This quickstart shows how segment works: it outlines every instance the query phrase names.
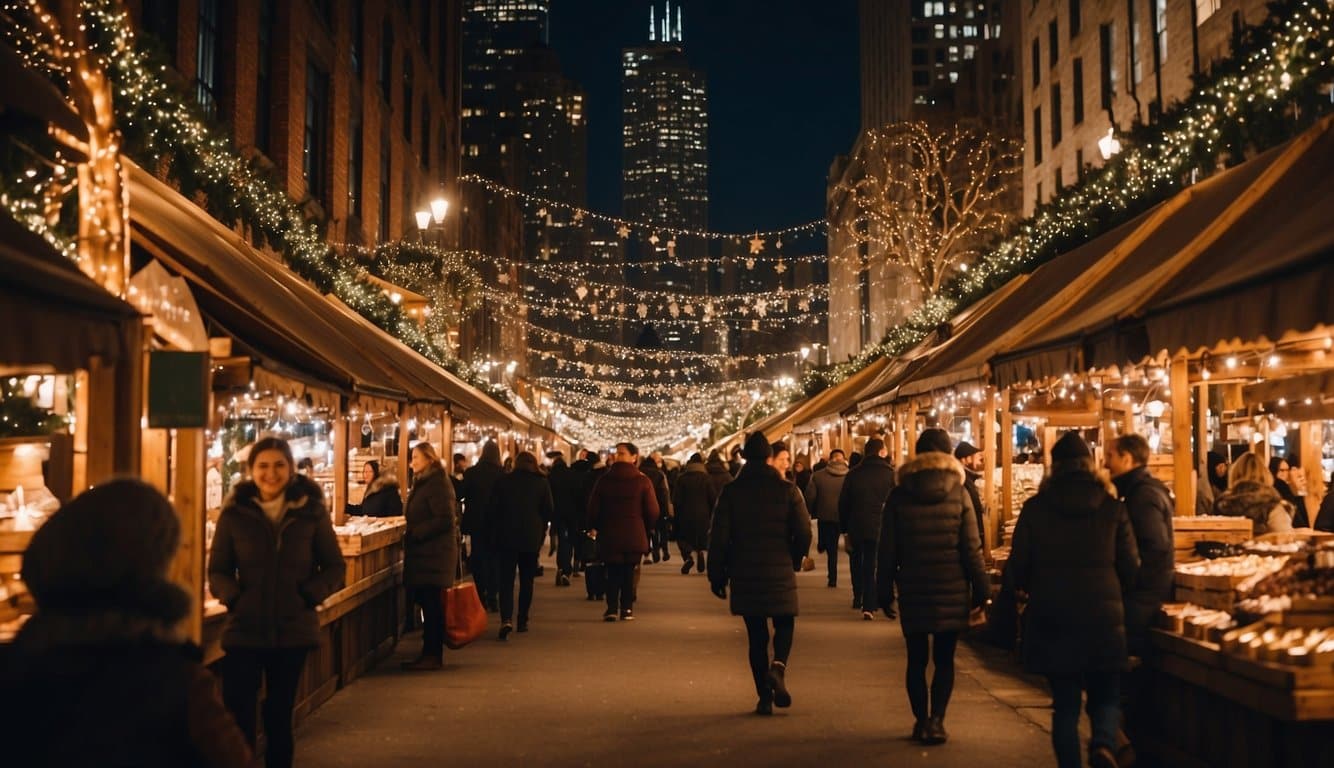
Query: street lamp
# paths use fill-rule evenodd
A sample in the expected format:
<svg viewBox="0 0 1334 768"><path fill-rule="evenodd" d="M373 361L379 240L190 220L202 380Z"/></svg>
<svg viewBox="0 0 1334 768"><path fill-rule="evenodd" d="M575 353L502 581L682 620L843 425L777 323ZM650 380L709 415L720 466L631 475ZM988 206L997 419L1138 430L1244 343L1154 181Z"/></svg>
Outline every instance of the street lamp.
<svg viewBox="0 0 1334 768"><path fill-rule="evenodd" d="M440 196L431 201L428 209L419 210L414 213L418 229L423 238L432 225L442 228L448 211L449 202L444 197Z"/></svg>
<svg viewBox="0 0 1334 768"><path fill-rule="evenodd" d="M1115 137L1115 126L1108 128L1107 135L1102 138L1098 141L1098 147L1104 161L1109 160L1121 151L1121 143Z"/></svg>

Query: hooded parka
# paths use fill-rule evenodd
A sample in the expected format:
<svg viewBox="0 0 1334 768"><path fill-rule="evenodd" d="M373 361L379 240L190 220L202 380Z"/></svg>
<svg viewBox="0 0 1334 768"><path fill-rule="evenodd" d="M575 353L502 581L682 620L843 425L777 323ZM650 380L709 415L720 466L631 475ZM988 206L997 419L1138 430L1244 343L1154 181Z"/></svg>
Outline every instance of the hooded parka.
<svg viewBox="0 0 1334 768"><path fill-rule="evenodd" d="M730 585L730 609L732 614L743 616L798 616L798 599L795 573L809 550L811 540L810 519L803 497L794 484L784 479L771 467L759 461L747 463L736 479L723 489L713 516L707 570L710 582L715 588Z"/></svg>
<svg viewBox="0 0 1334 768"><path fill-rule="evenodd" d="M897 483L884 506L879 553L877 592L883 605L889 605L897 583L900 620L904 634L966 631L970 608L984 604L990 594L990 582L985 570L973 503L964 486L965 476L963 465L948 453L929 451L921 453L898 470Z"/></svg>
<svg viewBox="0 0 1334 768"><path fill-rule="evenodd" d="M812 516L824 523L839 523L839 500L845 480L849 472L849 468L845 461L840 460L829 463L823 468L814 472L805 489L805 499Z"/></svg>
<svg viewBox="0 0 1334 768"><path fill-rule="evenodd" d="M317 646L320 632L315 607L344 585L346 568L319 485L303 475L295 475L285 491L285 510L275 525L259 506L259 488L252 480L240 483L225 502L216 527L208 565L209 589L227 608L228 612L221 642L224 648L307 648Z"/></svg>

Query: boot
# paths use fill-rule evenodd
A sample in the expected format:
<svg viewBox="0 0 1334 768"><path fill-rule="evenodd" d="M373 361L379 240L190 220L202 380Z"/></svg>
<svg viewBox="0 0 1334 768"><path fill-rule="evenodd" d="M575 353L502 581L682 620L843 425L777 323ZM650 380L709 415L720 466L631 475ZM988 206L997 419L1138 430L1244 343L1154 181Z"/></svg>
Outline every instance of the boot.
<svg viewBox="0 0 1334 768"><path fill-rule="evenodd" d="M706 556L702 551L697 554L696 566L697 572L702 573L706 572Z"/></svg>
<svg viewBox="0 0 1334 768"><path fill-rule="evenodd" d="M922 742L926 739L927 725L927 721L924 719L920 719L915 721L911 738L915 741Z"/></svg>
<svg viewBox="0 0 1334 768"><path fill-rule="evenodd" d="M685 575L690 573L693 563L687 559L680 569L681 574Z"/></svg>
<svg viewBox="0 0 1334 768"><path fill-rule="evenodd" d="M927 721L925 733L923 739L923 743L929 745L937 745L945 743L948 737L943 725L943 716L931 716Z"/></svg>
<svg viewBox="0 0 1334 768"><path fill-rule="evenodd" d="M773 704L780 708L790 707L792 702L791 696L785 685L785 666L784 662L774 661L768 673L768 681L772 690Z"/></svg>
<svg viewBox="0 0 1334 768"><path fill-rule="evenodd" d="M757 703L755 710L755 714L765 716L771 716L773 712L773 703L770 699L764 698L760 698Z"/></svg>
<svg viewBox="0 0 1334 768"><path fill-rule="evenodd" d="M441 659L423 655L412 661L408 662L402 662L401 668L408 671L430 671L439 670L443 667Z"/></svg>

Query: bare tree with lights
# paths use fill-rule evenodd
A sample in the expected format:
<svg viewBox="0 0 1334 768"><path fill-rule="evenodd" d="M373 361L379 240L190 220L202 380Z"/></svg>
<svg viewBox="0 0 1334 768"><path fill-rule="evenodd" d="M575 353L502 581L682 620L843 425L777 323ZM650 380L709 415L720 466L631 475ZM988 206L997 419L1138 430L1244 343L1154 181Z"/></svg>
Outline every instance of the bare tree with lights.
<svg viewBox="0 0 1334 768"><path fill-rule="evenodd" d="M1019 175L1021 155L1015 142L993 134L978 123L960 123L939 131L922 122L901 122L868 131L852 160L862 171L840 189L857 207L857 214L840 225L853 248L865 244L905 271L920 291L923 302L934 298L950 275L966 268L1004 235L1018 215L1012 193Z"/></svg>

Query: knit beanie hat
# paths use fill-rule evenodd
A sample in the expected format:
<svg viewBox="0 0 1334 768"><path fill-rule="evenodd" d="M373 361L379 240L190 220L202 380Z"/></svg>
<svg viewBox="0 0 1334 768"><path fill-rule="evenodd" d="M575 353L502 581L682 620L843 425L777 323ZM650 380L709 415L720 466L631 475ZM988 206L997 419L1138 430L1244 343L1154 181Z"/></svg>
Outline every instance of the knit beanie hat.
<svg viewBox="0 0 1334 768"><path fill-rule="evenodd" d="M187 592L168 580L167 572L180 544L180 525L170 502L152 486L135 479L116 479L88 490L64 505L34 534L23 558L22 578L35 599L40 614L85 615L115 611L170 621L185 617L191 602Z"/></svg>
<svg viewBox="0 0 1334 768"><path fill-rule="evenodd" d="M936 452L950 454L952 449L951 442L949 435L945 430L938 428L928 428L920 435L916 443L916 453Z"/></svg>
<svg viewBox="0 0 1334 768"><path fill-rule="evenodd" d="M1053 461L1061 461L1085 458L1092 458L1092 454L1088 446L1077 431L1073 430L1067 432L1052 446L1051 455Z"/></svg>
<svg viewBox="0 0 1334 768"><path fill-rule="evenodd" d="M954 454L955 458L962 460L978 453L982 451L967 441L961 441L955 449Z"/></svg>
<svg viewBox="0 0 1334 768"><path fill-rule="evenodd" d="M742 455L747 462L763 462L771 457L772 451L769 441L762 431L757 431L749 436L746 440Z"/></svg>

